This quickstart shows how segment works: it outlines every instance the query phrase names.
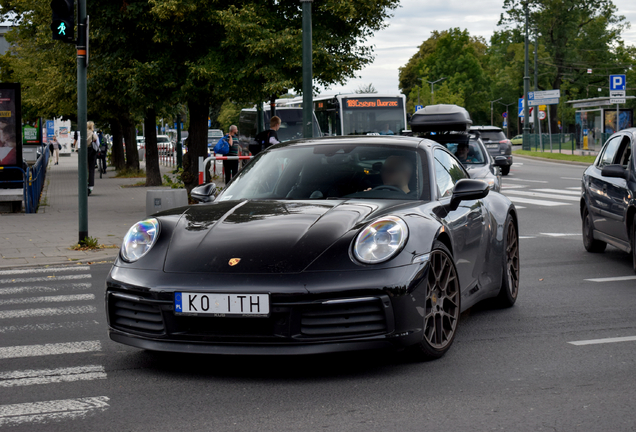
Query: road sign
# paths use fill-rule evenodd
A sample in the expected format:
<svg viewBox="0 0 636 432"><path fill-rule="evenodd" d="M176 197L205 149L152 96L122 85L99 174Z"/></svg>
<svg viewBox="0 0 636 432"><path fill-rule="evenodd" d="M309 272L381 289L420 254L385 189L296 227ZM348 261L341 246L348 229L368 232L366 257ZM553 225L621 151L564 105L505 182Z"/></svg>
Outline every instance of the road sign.
<svg viewBox="0 0 636 432"><path fill-rule="evenodd" d="M560 90L556 89L558 90L552 90L540 91L530 92L528 93L528 97L529 101L537 100L542 99L549 99L560 98Z"/></svg>
<svg viewBox="0 0 636 432"><path fill-rule="evenodd" d="M610 75L610 91L622 90L626 90L626 75L622 74L623 75Z"/></svg>
<svg viewBox="0 0 636 432"><path fill-rule="evenodd" d="M615 91L610 91L610 98L625 98L626 94L626 91L624 90L613 90Z"/></svg>
<svg viewBox="0 0 636 432"><path fill-rule="evenodd" d="M546 105L540 105L538 109L542 111L545 111L547 107Z"/></svg>
<svg viewBox="0 0 636 432"><path fill-rule="evenodd" d="M539 111L539 120L544 120L546 117L546 112L544 111Z"/></svg>
<svg viewBox="0 0 636 432"><path fill-rule="evenodd" d="M503 123L503 127L506 128L507 128L507 120L504 120Z"/></svg>
<svg viewBox="0 0 636 432"><path fill-rule="evenodd" d="M523 111L523 98L519 98L518 107L518 117L522 117L521 118L524 116Z"/></svg>
<svg viewBox="0 0 636 432"><path fill-rule="evenodd" d="M626 99L624 98L610 98L610 104L622 104L626 103Z"/></svg>
<svg viewBox="0 0 636 432"><path fill-rule="evenodd" d="M416 105L415 108L415 112L419 111L419 110L423 109L423 105Z"/></svg>
<svg viewBox="0 0 636 432"><path fill-rule="evenodd" d="M507 118L507 112L503 112L502 114L503 118Z"/></svg>
<svg viewBox="0 0 636 432"><path fill-rule="evenodd" d="M529 103L530 106L552 105L555 105L559 103L559 98L553 98L551 99L546 99L530 100Z"/></svg>

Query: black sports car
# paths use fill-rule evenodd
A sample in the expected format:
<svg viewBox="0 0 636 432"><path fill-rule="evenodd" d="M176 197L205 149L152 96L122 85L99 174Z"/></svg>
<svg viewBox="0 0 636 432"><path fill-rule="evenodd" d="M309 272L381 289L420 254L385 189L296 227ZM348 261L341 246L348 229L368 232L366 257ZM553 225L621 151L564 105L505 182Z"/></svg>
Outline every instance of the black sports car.
<svg viewBox="0 0 636 432"><path fill-rule="evenodd" d="M106 281L106 303L111 340L149 350L225 354L305 354L387 347L410 348L419 358L439 358L449 349L455 337L460 312L487 298L496 297L503 306L514 305L519 288L519 260L517 214L512 203L480 180L473 180L447 148L423 138L361 136L304 140L279 144L258 155L235 177L217 198L214 184L201 185L192 191L193 198L210 203L165 211L134 225L125 236L120 253Z"/></svg>

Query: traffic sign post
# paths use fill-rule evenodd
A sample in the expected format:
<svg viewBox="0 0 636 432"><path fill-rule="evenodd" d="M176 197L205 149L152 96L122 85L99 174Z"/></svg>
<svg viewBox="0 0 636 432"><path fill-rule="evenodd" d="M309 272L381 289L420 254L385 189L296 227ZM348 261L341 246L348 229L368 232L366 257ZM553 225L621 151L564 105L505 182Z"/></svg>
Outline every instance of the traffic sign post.
<svg viewBox="0 0 636 432"><path fill-rule="evenodd" d="M616 128L615 132L618 132L620 129L620 109L619 104L623 104L626 103L625 93L626 87L626 75L622 74L620 75L610 75L610 104L616 104Z"/></svg>

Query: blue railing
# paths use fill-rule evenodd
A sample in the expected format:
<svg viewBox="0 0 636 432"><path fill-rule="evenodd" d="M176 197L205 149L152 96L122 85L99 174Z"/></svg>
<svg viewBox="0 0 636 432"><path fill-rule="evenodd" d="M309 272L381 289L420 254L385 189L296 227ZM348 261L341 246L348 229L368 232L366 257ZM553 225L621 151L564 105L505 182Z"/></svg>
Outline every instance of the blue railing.
<svg viewBox="0 0 636 432"><path fill-rule="evenodd" d="M27 167L26 171L19 167L2 167L2 170L19 170L22 174L23 180L12 180L0 181L0 188L3 184L12 183L21 183L23 186L23 198L25 205L25 213L35 213L38 208L42 191L44 184L49 158L49 149L45 145L43 154L39 157L34 165Z"/></svg>

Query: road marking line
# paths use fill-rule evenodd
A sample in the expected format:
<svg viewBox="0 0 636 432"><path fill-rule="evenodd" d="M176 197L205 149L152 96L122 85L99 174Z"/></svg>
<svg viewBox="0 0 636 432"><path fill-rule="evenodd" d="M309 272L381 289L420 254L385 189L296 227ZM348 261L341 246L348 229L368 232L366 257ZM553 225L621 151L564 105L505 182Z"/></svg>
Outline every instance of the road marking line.
<svg viewBox="0 0 636 432"><path fill-rule="evenodd" d="M516 209L524 209L527 207L521 206L515 206Z"/></svg>
<svg viewBox="0 0 636 432"><path fill-rule="evenodd" d="M582 178L581 177L577 178L567 177L561 177L561 179L572 180L576 180L581 181Z"/></svg>
<svg viewBox="0 0 636 432"><path fill-rule="evenodd" d="M517 178L508 178L505 180L511 180L523 182L538 183L550 183L547 181L533 180L529 180Z"/></svg>
<svg viewBox="0 0 636 432"><path fill-rule="evenodd" d="M580 188L577 190L579 191L567 190L551 189L545 188L547 189L533 189L533 191L542 192L555 193L559 194L576 195L580 197L581 193Z"/></svg>
<svg viewBox="0 0 636 432"><path fill-rule="evenodd" d="M105 410L109 408L109 398L105 396L100 396L96 397L91 397L48 401L42 402L15 404L0 406L0 426L17 425L25 423L45 423L51 421L56 421L82 418Z"/></svg>
<svg viewBox="0 0 636 432"><path fill-rule="evenodd" d="M96 313L97 311L96 307L92 306L67 306L69 307L49 308L38 308L32 309L12 310L0 311L0 319L15 318L37 317L40 316L59 316L57 315Z"/></svg>
<svg viewBox="0 0 636 432"><path fill-rule="evenodd" d="M0 295L7 295L24 293L37 292L53 292L66 289L77 290L91 289L92 283L75 283L77 284L72 284L52 286L26 286L20 287L0 288Z"/></svg>
<svg viewBox="0 0 636 432"><path fill-rule="evenodd" d="M608 282L621 281L632 280L636 280L636 276L622 276L620 277L615 277L601 278L585 279L586 281L595 282Z"/></svg>
<svg viewBox="0 0 636 432"><path fill-rule="evenodd" d="M94 300L96 295L92 294L79 294L77 295L65 295L51 296L29 297L15 298L3 300L0 300L0 305L10 305L21 304L36 303L59 302L84 301Z"/></svg>
<svg viewBox="0 0 636 432"><path fill-rule="evenodd" d="M567 195L562 195L542 193L536 192L516 190L505 191L505 195L509 194L513 194L532 197L540 198L544 198L557 199L569 201L580 201L581 198Z"/></svg>
<svg viewBox="0 0 636 432"><path fill-rule="evenodd" d="M542 235L553 237L557 237L574 236L580 236L583 234L579 233L539 233Z"/></svg>
<svg viewBox="0 0 636 432"><path fill-rule="evenodd" d="M39 345L31 345L4 347L0 348L0 359L6 359L30 357L35 357L53 355L70 354L88 352L101 351L101 341L84 341L82 342L56 343Z"/></svg>
<svg viewBox="0 0 636 432"><path fill-rule="evenodd" d="M97 320L86 320L84 321L78 321L54 323L44 323L8 326L0 327L0 334L23 331L46 331L62 329L71 329L82 328L88 325L101 325Z"/></svg>
<svg viewBox="0 0 636 432"><path fill-rule="evenodd" d="M563 206L570 205L572 204L552 201L537 200L524 198L513 196L508 196L509 199L514 202L518 202L527 204L531 204L550 207L557 206Z"/></svg>
<svg viewBox="0 0 636 432"><path fill-rule="evenodd" d="M501 188L504 189L512 189L523 188L527 187L527 185L513 184L511 185L502 185Z"/></svg>
<svg viewBox="0 0 636 432"><path fill-rule="evenodd" d="M92 365L76 367L51 369L14 371L0 373L0 387L9 387L33 385L67 382L82 381L101 379L106 379L107 377L104 367L99 365Z"/></svg>
<svg viewBox="0 0 636 432"><path fill-rule="evenodd" d="M581 187L579 186L575 187L568 187L565 189L576 190L581 191Z"/></svg>
<svg viewBox="0 0 636 432"><path fill-rule="evenodd" d="M627 337L619 337L599 339L576 341L567 342L570 344L578 346L587 345L599 344L612 343L632 341L636 341L636 336L629 336Z"/></svg>
<svg viewBox="0 0 636 432"><path fill-rule="evenodd" d="M63 280L70 280L87 279L92 277L91 274L83 274L79 275L65 275L61 276L41 277L26 278L4 279L0 279L0 284L15 283L41 282L51 282Z"/></svg>
<svg viewBox="0 0 636 432"><path fill-rule="evenodd" d="M534 236L519 236L519 239L533 239L537 237Z"/></svg>
<svg viewBox="0 0 636 432"><path fill-rule="evenodd" d="M63 271L90 271L90 266L70 266L68 267L59 267L39 268L25 269L3 270L0 271L0 276L4 275L19 274L26 274L47 273L51 273Z"/></svg>

